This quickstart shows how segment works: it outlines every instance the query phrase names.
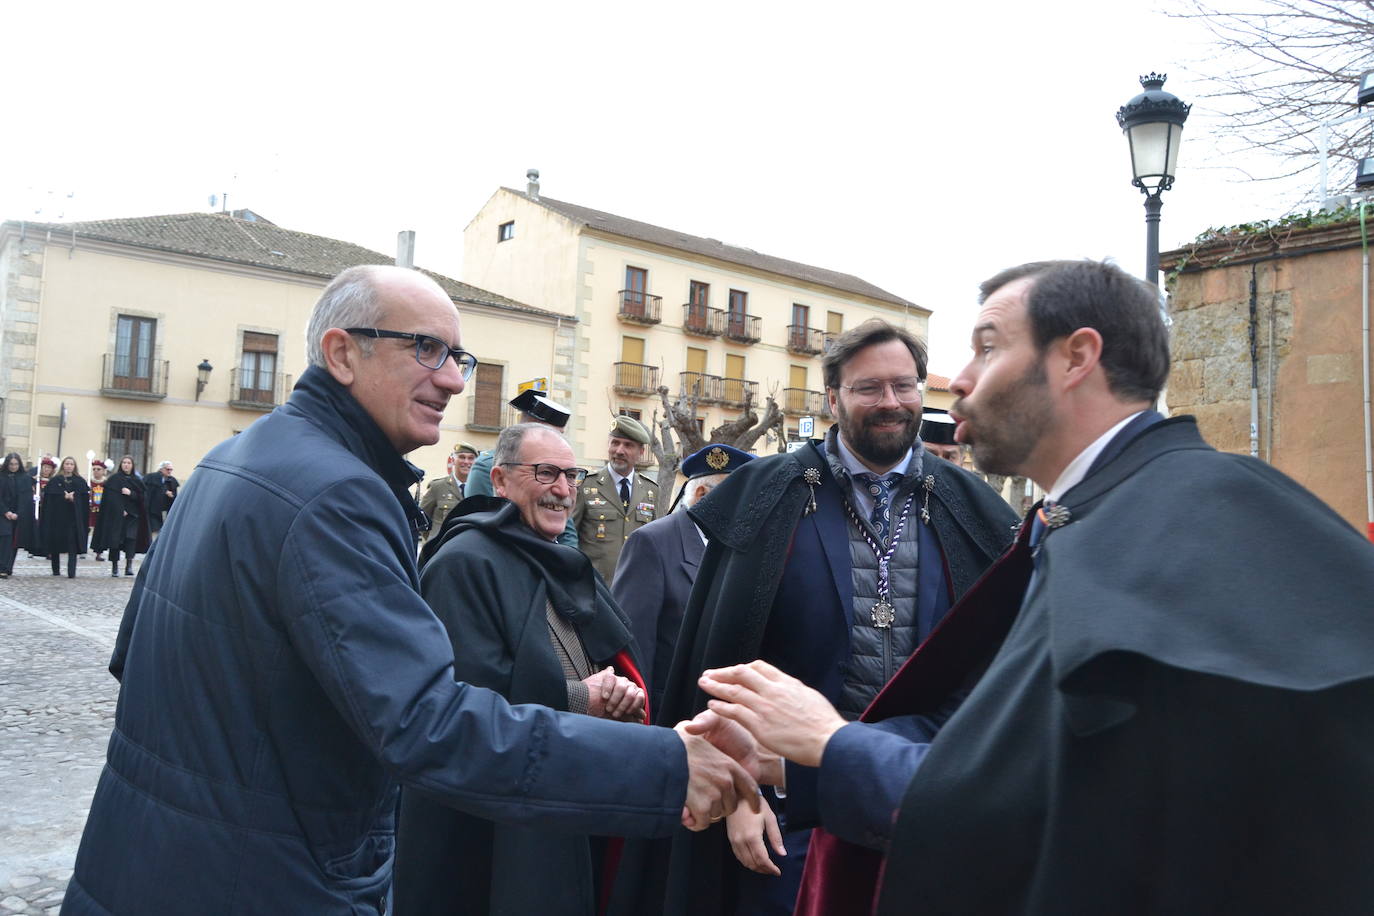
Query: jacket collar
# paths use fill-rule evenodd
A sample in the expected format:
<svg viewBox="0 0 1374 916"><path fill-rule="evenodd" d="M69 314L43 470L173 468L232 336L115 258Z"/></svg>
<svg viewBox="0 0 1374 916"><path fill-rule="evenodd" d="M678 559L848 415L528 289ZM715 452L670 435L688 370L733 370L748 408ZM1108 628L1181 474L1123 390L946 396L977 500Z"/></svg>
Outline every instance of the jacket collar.
<svg viewBox="0 0 1374 916"><path fill-rule="evenodd" d="M392 490L415 532L427 530L429 521L410 495L410 489L423 478L423 472L397 452L377 424L345 387L322 368L311 365L294 386L288 405L332 436L381 476Z"/></svg>

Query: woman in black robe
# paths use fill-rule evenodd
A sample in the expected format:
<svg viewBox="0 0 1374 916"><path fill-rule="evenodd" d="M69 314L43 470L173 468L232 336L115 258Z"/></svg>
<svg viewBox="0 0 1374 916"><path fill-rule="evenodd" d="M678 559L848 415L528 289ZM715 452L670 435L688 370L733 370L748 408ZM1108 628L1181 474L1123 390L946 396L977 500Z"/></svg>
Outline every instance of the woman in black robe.
<svg viewBox="0 0 1374 916"><path fill-rule="evenodd" d="M125 455L120 461L117 471L106 479L95 537L97 549L109 549L112 566L111 576L118 577L120 552L125 553L125 576L133 576L132 561L136 551L146 550L148 541L146 517L144 484L135 472L133 456Z"/></svg>
<svg viewBox="0 0 1374 916"><path fill-rule="evenodd" d="M0 578L8 578L12 573L16 554L19 544L19 531L26 512L31 522L33 513L32 480L25 471L22 460L17 453L9 453L0 464Z"/></svg>
<svg viewBox="0 0 1374 916"><path fill-rule="evenodd" d="M63 458L59 471L50 478L44 488L40 506L40 528L54 577L60 575L60 555L68 554L67 576L73 579L76 574L77 556L86 552L86 524L89 512L89 489L85 479L78 474L75 458Z"/></svg>

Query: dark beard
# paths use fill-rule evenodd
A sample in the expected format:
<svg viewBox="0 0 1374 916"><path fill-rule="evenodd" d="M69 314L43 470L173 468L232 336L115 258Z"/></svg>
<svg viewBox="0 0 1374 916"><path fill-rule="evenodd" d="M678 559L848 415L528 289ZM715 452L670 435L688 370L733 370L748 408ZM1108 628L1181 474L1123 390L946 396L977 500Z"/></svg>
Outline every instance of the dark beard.
<svg viewBox="0 0 1374 916"><path fill-rule="evenodd" d="M1043 432L1049 425L1051 410L1046 396L1047 371L1042 359L1003 390L995 393L970 415L966 406L957 401L952 409L966 418L974 430L974 438L971 443L974 460L977 466L986 473L1005 476L1019 476L1027 459L1038 443Z"/></svg>
<svg viewBox="0 0 1374 916"><path fill-rule="evenodd" d="M902 409L869 414L862 423L854 424L847 409L837 400L836 404L841 431L848 446L866 463L880 467L891 466L900 462L908 453L916 440L919 430L919 416ZM903 428L893 433L877 433L871 427L879 423L889 422L897 419L904 423Z"/></svg>

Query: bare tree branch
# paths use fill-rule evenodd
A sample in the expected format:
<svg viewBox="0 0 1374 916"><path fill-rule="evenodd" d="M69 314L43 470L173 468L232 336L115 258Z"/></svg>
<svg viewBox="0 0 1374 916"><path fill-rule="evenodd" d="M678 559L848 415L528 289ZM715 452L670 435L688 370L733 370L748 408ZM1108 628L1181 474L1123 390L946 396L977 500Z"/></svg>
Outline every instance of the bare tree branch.
<svg viewBox="0 0 1374 916"><path fill-rule="evenodd" d="M1171 17L1198 20L1210 31L1216 53L1194 68L1216 87L1202 97L1209 114L1218 120L1215 134L1222 156L1256 151L1272 156L1274 171L1256 177L1271 180L1292 179L1320 169L1320 125L1355 112L1357 84L1363 71L1374 68L1374 0L1248 0L1242 10L1210 0L1179 0ZM1329 192L1352 189L1356 162L1368 153L1370 123L1362 120L1330 126ZM1314 187L1305 198L1310 201L1318 195Z"/></svg>

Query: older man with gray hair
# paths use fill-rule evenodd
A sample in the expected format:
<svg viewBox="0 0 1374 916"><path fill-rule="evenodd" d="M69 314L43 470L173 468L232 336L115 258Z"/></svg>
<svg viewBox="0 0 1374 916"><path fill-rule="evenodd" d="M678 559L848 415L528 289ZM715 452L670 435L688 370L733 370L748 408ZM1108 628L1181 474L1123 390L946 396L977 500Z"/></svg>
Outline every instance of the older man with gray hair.
<svg viewBox="0 0 1374 916"><path fill-rule="evenodd" d="M633 653L630 626L584 553L557 542L587 471L575 465L573 450L560 432L545 424L525 423L503 429L495 448L492 475L497 497L472 496L455 510L440 539L427 545L422 561L421 592L447 629L452 644L455 675L468 683L492 688L514 703L534 703L598 718L643 722L646 696ZM541 913L550 916L595 916L597 878L605 868L605 843L586 834L531 829L453 810L441 800L406 788L402 796L395 899L398 912L413 916L455 913ZM621 786L660 779L656 772L621 767L614 778ZM538 862L541 881L530 882L529 863Z"/></svg>
<svg viewBox="0 0 1374 916"><path fill-rule="evenodd" d="M308 324L309 363L287 403L208 453L178 498L187 505L170 517L130 596L110 667L121 684L115 726L64 904L65 913L381 913L391 884L398 783L421 788L457 808L492 819L573 830L661 836L682 823L696 829L733 808L737 795L757 791L743 770L685 733L572 716L538 706L512 707L496 693L455 680L451 642L420 595L413 543L425 517L409 495L420 474L402 455L437 440L444 409L474 370L477 359L461 348L459 316L452 301L434 281L412 269L368 266L346 270L327 286ZM625 770L657 775L631 783L606 777Z"/></svg>

